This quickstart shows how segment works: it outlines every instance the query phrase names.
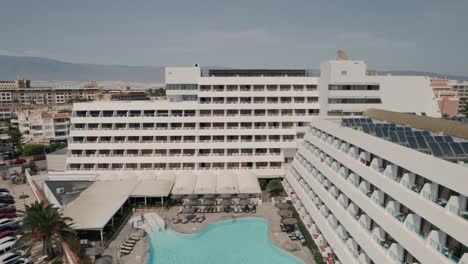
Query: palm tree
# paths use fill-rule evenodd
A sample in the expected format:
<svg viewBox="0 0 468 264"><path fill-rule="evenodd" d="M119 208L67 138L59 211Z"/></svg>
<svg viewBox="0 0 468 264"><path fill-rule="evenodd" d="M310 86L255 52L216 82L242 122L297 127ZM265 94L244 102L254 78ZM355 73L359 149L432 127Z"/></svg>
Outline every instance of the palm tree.
<svg viewBox="0 0 468 264"><path fill-rule="evenodd" d="M16 244L19 248L24 249L29 253L35 244L42 242L42 251L43 255L47 255L49 259L60 259L63 255L64 252L62 242L75 237L76 233L71 227L72 219L68 217L64 217L57 207L56 208L51 205L36 201L35 203L26 206L24 213L24 217L22 221L21 232L23 234Z"/></svg>

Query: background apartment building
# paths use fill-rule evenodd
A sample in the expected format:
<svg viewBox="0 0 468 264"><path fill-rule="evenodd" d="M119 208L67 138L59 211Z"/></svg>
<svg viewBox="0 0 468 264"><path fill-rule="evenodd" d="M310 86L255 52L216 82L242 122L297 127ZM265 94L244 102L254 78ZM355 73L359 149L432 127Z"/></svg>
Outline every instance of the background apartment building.
<svg viewBox="0 0 468 264"><path fill-rule="evenodd" d="M166 85L167 101L104 101L74 104L67 162L67 169L92 171L109 170L252 170L260 177L283 177L285 169L292 160L297 148L298 140L303 138L307 126L312 117L322 115L359 115L367 108L381 108L441 117L428 82L428 78L420 77L380 76L368 73L366 64L361 61L332 61L321 64L321 77L312 77L306 69L293 70L235 69L202 69L197 65L190 67L166 67Z"/></svg>
<svg viewBox="0 0 468 264"><path fill-rule="evenodd" d="M466 81L451 81L451 88L452 90L457 92L460 99L459 107L459 111L462 112L467 108L468 104L468 82Z"/></svg>
<svg viewBox="0 0 468 264"><path fill-rule="evenodd" d="M452 90L452 85L453 81L448 80L447 78L440 79L432 78L431 81L431 86L434 92L435 97L437 101L440 112L443 116L452 117L457 116L459 111L459 107L460 99L457 91Z"/></svg>
<svg viewBox="0 0 468 264"><path fill-rule="evenodd" d="M35 142L36 143L47 143L59 141L66 142L68 138L69 133L70 119L71 113L44 112L40 111L27 111L19 112L16 119L12 120L12 123L16 125L23 136L23 143Z"/></svg>
<svg viewBox="0 0 468 264"><path fill-rule="evenodd" d="M94 100L101 89L96 83L91 83L83 85L58 85L46 87L39 87L31 86L31 82L28 80L19 80L15 81L0 81L0 118L11 118L13 112L18 105L56 105L69 103L74 100Z"/></svg>

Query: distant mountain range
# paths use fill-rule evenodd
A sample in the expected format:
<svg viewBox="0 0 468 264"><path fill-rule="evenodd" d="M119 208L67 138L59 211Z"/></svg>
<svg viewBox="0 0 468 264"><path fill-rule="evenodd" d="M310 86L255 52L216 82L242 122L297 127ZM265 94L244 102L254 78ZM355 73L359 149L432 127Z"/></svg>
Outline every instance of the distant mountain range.
<svg viewBox="0 0 468 264"><path fill-rule="evenodd" d="M104 81L143 82L164 83L164 66L137 66L103 65L75 63L64 62L52 59L36 57L4 56L0 55L0 80L14 80L18 78L29 79L33 81L71 81L75 82L96 81ZM447 75L430 72L396 70L394 71L379 71L380 74L429 76L442 78L446 77L450 79L463 80L468 81L468 76ZM319 70L310 71L315 75L319 74Z"/></svg>

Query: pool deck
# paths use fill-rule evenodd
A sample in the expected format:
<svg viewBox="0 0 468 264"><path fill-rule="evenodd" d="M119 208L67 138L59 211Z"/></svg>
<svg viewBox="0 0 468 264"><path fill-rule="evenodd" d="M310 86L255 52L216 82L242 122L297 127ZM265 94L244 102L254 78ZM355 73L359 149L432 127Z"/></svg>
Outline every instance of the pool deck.
<svg viewBox="0 0 468 264"><path fill-rule="evenodd" d="M278 209L270 202L264 202L261 206L257 206L257 213L209 213L205 214L206 220L202 223L173 224L173 219L177 216L179 206L172 207L168 210L161 210L157 211L153 210L150 212L157 212L166 222L168 227L178 232L187 234L200 232L204 228L210 224L229 219L247 217L258 217L266 219L269 224L269 238L275 245L284 251L297 257L303 260L305 264L315 264L313 256L308 248L301 246L299 242L293 241L299 245L300 250L296 251L288 251L282 246L286 241L291 241L287 234L281 231L280 224L281 218L278 214ZM149 241L147 236L143 237L135 246L131 254L118 258L118 248L129 235L132 231L130 226L126 225L115 240L111 243L104 254L112 255L116 261L115 263L126 264L146 264L149 253ZM145 212L136 212L135 215L139 215Z"/></svg>

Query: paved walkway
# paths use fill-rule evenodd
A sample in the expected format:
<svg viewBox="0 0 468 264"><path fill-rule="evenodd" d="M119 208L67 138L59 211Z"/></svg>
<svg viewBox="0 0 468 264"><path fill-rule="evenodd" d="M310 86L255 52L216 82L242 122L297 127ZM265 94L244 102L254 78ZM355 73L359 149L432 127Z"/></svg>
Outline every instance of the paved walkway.
<svg viewBox="0 0 468 264"><path fill-rule="evenodd" d="M37 200L36 199L31 188L27 183L18 185L14 184L12 184L10 180L5 180L5 181L0 178L0 187L2 188L6 188L8 189L15 200L15 205L17 209L22 211L25 209L25 205L28 205L33 203ZM20 196L24 194L29 196L30 197L24 199L20 199Z"/></svg>
<svg viewBox="0 0 468 264"><path fill-rule="evenodd" d="M209 213L205 214L206 220L202 223L173 224L173 220L178 212L178 206L170 208L168 211L161 211L157 212L166 222L169 228L181 233L196 233L198 232L210 224L220 221L231 219L234 217L260 217L266 219L269 224L269 238L275 245L287 252L303 260L305 264L316 264L309 249L306 247L299 246L300 250L296 251L288 251L282 247L283 243L287 241L291 241L286 233L282 232L280 226L281 217L277 214L278 210L271 202L264 203L262 205L257 207L257 211L255 214L251 213ZM130 264L146 264L149 252L149 246L148 237L146 236L138 242L130 255L122 257L119 261L115 263ZM117 260L118 249L122 243L129 235L132 231L130 226L127 225L118 236L110 245L104 254L108 254L113 256ZM142 214L137 211L136 215ZM299 243L300 242L294 241L294 243Z"/></svg>

